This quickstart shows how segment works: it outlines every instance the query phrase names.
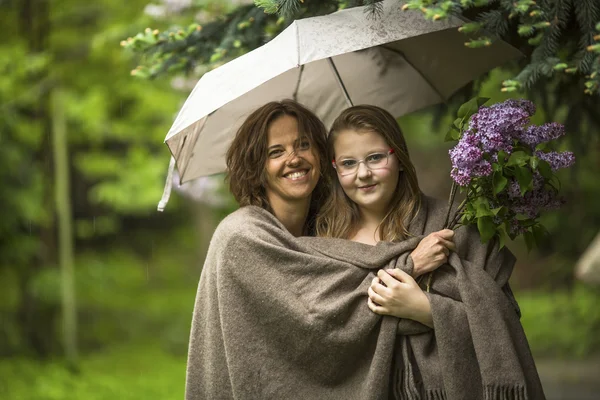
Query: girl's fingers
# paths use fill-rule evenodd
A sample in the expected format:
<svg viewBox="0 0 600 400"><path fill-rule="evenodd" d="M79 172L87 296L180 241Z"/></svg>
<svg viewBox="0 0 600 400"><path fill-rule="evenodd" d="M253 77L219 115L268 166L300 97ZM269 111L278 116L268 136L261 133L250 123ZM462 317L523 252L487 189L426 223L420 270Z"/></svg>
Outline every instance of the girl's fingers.
<svg viewBox="0 0 600 400"><path fill-rule="evenodd" d="M370 287L368 290L368 294L369 298L371 301L380 305L382 305L385 303L385 299L380 295L378 294Z"/></svg>
<svg viewBox="0 0 600 400"><path fill-rule="evenodd" d="M372 284L369 289L370 289L377 294L380 295L380 296L389 293L387 292L388 288L387 287L379 283L375 283L377 284Z"/></svg>
<svg viewBox="0 0 600 400"><path fill-rule="evenodd" d="M379 279L388 287L392 287L393 285L397 284L401 281L393 276L386 270L380 269L382 270L379 270L377 276L378 274Z"/></svg>
<svg viewBox="0 0 600 400"><path fill-rule="evenodd" d="M377 314L383 315L388 311L383 307L382 306L375 304L369 297L368 302L368 306L371 310L372 311Z"/></svg>
<svg viewBox="0 0 600 400"><path fill-rule="evenodd" d="M393 268L395 269L390 269L385 271L394 278L403 283L410 283L415 280L414 279L414 278L404 271L398 268Z"/></svg>

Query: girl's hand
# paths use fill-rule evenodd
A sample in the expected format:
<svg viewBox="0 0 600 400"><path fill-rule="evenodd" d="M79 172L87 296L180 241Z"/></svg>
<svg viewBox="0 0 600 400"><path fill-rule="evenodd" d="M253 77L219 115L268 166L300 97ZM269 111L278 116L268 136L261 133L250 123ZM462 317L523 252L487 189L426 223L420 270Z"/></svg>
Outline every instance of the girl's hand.
<svg viewBox="0 0 600 400"><path fill-rule="evenodd" d="M413 271L413 277L418 277L434 270L446 263L450 252L456 249L455 244L453 241L454 235L454 231L447 229L434 232L423 238L419 244L410 255L413 261L414 268Z"/></svg>
<svg viewBox="0 0 600 400"><path fill-rule="evenodd" d="M374 312L381 315L390 315L400 318L411 319L433 328L433 323L429 299L410 275L399 269L391 269L389 270L379 270L376 278L374 278L371 285L368 290L368 306Z"/></svg>

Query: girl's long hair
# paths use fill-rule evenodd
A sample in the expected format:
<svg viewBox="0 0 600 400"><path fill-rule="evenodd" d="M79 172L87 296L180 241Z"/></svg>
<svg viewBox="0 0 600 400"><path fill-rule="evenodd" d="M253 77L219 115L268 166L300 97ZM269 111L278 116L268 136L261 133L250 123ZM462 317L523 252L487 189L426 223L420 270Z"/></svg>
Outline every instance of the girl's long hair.
<svg viewBox="0 0 600 400"><path fill-rule="evenodd" d="M371 131L380 134L394 151L394 156L398 159L401 170L395 192L388 209L378 228L381 240L386 241L399 241L411 236L407 227L419 211L421 195L415 169L410 159L406 143L401 130L393 116L384 109L369 105L360 105L345 109L334 122L329 134L327 145L328 162L323 173L329 175L332 188L316 219L316 232L318 236L350 239L355 234L359 226L360 218L359 208L344 192L340 184L336 171L333 167L331 162L335 157L333 145L337 137L345 130L364 131Z"/></svg>

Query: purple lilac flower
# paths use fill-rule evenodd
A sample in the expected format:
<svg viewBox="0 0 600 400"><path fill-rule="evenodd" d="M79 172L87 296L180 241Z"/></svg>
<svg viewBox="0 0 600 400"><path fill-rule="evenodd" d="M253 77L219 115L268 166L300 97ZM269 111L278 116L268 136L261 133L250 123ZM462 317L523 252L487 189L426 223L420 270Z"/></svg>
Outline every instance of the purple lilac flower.
<svg viewBox="0 0 600 400"><path fill-rule="evenodd" d="M575 157L573 153L569 151L561 152L554 152L556 151L548 152L536 151L534 154L539 158L549 163L553 172L559 169L571 167L575 162Z"/></svg>
<svg viewBox="0 0 600 400"><path fill-rule="evenodd" d="M527 230L521 224L517 218L512 218L509 222L509 226L510 234L515 235L515 236L523 233Z"/></svg>
<svg viewBox="0 0 600 400"><path fill-rule="evenodd" d="M564 200L558 197L556 191L553 189L545 186L528 192L524 195L525 196L513 198L509 208L516 213L525 215L528 218L535 218L539 216L541 212L551 210L558 209L564 202Z"/></svg>
<svg viewBox="0 0 600 400"><path fill-rule="evenodd" d="M520 187L516 179L512 178L509 182L507 186L507 191L509 199L513 200L513 199L522 197ZM537 172L535 172L532 178L533 186L533 191L541 190L544 186L545 182L543 177Z"/></svg>
<svg viewBox="0 0 600 400"><path fill-rule="evenodd" d="M523 126L529 122L531 107L521 108L518 101L506 101L502 103L496 104L489 107L483 107L473 116L469 126L470 130L475 131L478 138L482 145L482 149L486 152L497 152L502 150L510 153L512 150L512 143L513 139L518 137L522 134Z"/></svg>
<svg viewBox="0 0 600 400"><path fill-rule="evenodd" d="M522 131L518 138L523 143L529 145L533 149L539 144L548 142L557 139L565 134L564 125L553 122L539 126L533 125Z"/></svg>
<svg viewBox="0 0 600 400"><path fill-rule="evenodd" d="M529 116L533 116L536 111L536 107L534 103L528 100L522 99L508 99L502 103L496 104L490 107L499 106L506 106L516 108L520 108L526 111Z"/></svg>
<svg viewBox="0 0 600 400"><path fill-rule="evenodd" d="M478 146L478 141L475 135L466 133L460 140L458 144L453 148L449 152L453 168L452 167L451 176L459 186L467 186L470 182L472 178L491 175L492 171L491 165L488 161L483 159L483 152Z"/></svg>
<svg viewBox="0 0 600 400"><path fill-rule="evenodd" d="M460 169L467 169L471 168L482 160L483 153L478 146L477 136L471 134L465 133L454 148L449 151L450 156L453 167Z"/></svg>

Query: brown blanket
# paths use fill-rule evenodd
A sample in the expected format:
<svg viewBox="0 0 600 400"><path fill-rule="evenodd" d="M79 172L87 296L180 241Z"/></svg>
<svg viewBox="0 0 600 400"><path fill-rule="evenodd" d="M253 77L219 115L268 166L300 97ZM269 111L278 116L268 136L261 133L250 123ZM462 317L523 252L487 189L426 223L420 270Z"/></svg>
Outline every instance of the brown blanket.
<svg viewBox="0 0 600 400"><path fill-rule="evenodd" d="M544 399L541 387L512 299L503 288L510 275L514 259L507 251L498 252L480 244L477 234L466 230L456 238L459 249L448 265L436 272L430 296L435 332L413 321L377 316L366 305L367 288L380 266L398 267L411 274L412 266L409 254L421 240L421 235L399 243L381 243L371 246L339 239L295 238L269 213L257 207L245 207L228 216L218 227L213 237L201 277L194 311L187 369L186 399L386 399L391 397L411 399ZM439 229L445 217L443 205L425 197L422 210L410 226L411 232L420 235Z"/></svg>

